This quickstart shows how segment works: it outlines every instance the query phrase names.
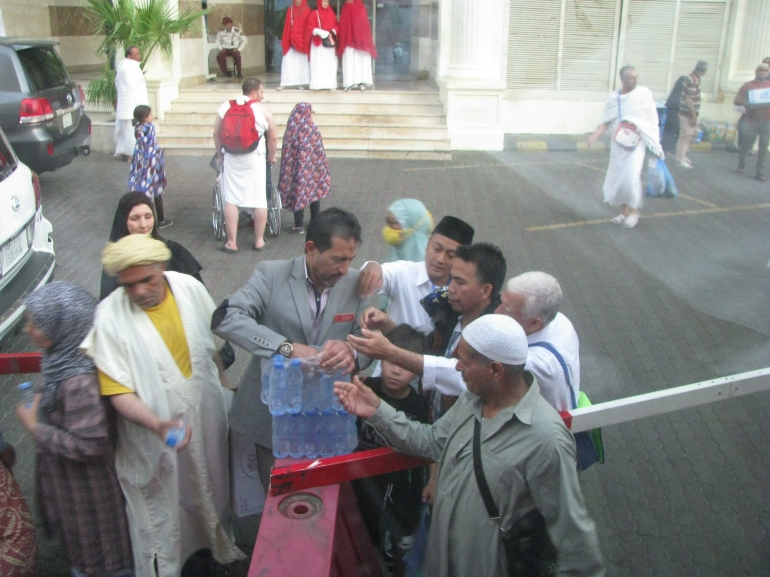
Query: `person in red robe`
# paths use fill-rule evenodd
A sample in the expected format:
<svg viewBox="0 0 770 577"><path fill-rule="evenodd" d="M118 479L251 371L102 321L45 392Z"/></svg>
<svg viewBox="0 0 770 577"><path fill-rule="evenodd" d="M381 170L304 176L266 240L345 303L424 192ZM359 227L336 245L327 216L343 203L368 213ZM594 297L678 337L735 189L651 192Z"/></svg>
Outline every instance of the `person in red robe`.
<svg viewBox="0 0 770 577"><path fill-rule="evenodd" d="M329 0L319 0L317 9L311 12L308 18L305 33L305 42L309 49L310 69L310 90L336 90L338 61L336 54L337 30L337 19L335 13L329 4ZM324 46L325 41L332 46Z"/></svg>
<svg viewBox="0 0 770 577"><path fill-rule="evenodd" d="M377 59L377 51L374 43L366 9L362 0L346 0L340 15L337 53L342 58L343 78L343 86L345 90L356 89L364 90L373 84L372 79L372 58Z"/></svg>
<svg viewBox="0 0 770 577"><path fill-rule="evenodd" d="M278 89L292 87L305 88L310 84L309 47L305 38L305 31L310 11L307 0L293 0L293 4L287 9L283 34L281 40L283 55L281 70L281 81Z"/></svg>

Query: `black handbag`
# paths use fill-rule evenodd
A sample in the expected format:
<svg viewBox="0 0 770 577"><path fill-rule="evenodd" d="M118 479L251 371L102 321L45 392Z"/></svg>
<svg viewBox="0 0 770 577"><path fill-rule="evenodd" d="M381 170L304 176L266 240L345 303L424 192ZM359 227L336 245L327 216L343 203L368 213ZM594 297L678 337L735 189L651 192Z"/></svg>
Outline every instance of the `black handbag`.
<svg viewBox="0 0 770 577"><path fill-rule="evenodd" d="M536 508L520 518L508 531L500 526L500 532L508 563L508 576L513 577L548 577L556 575L557 552L548 535L544 518ZM481 441L480 437L481 425L478 419L474 419L473 454L474 471L479 489L490 519L497 522L501 521L501 516L492 496L483 471L481 456Z"/></svg>
<svg viewBox="0 0 770 577"><path fill-rule="evenodd" d="M332 30L326 38L322 38L322 45L325 47L337 47L337 38L336 33ZM322 28L320 19L320 15L317 13L319 28Z"/></svg>

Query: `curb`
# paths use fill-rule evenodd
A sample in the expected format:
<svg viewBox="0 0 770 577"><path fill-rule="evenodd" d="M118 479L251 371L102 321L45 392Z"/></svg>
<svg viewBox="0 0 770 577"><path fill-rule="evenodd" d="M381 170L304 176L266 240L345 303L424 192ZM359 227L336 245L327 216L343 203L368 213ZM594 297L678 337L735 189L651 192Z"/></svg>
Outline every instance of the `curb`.
<svg viewBox="0 0 770 577"><path fill-rule="evenodd" d="M506 143L504 150L509 151L516 151L525 153L540 152L569 152L590 153L605 152L609 147L604 142L597 142L594 148L589 148L587 142L582 142L565 140L551 141L515 141ZM736 143L715 142L692 143L689 150L697 152L709 152L720 151L737 152Z"/></svg>

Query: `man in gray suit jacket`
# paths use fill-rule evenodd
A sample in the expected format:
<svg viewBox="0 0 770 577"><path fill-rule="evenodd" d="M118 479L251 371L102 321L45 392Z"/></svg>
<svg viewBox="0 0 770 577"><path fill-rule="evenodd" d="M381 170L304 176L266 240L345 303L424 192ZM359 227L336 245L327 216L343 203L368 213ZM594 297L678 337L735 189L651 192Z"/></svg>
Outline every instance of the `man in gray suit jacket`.
<svg viewBox="0 0 770 577"><path fill-rule="evenodd" d="M290 358L305 358L320 354L314 346L321 347L322 368L350 373L356 366L356 354L345 338L350 334L361 335L358 319L369 304L368 299L360 297L357 288L359 271L349 269L361 241L361 227L353 214L338 208L331 208L321 212L312 219L307 229L305 256L283 261L264 261L259 263L253 275L243 287L223 301L212 317L212 329L214 333L239 346L253 355L241 381L233 403L230 418L231 426L256 443L260 480L267 491L271 467L275 460L272 453L272 419L267 406L261 402L261 360L277 353Z"/></svg>

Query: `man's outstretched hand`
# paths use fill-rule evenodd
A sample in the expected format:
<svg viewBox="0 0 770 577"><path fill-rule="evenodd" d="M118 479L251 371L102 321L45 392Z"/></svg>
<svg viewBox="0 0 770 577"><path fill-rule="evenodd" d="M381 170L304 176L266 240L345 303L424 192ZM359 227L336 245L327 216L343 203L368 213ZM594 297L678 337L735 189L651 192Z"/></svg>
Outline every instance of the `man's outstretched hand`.
<svg viewBox="0 0 770 577"><path fill-rule="evenodd" d="M347 340L358 353L364 355L370 359L380 360L387 359L387 355L391 350L392 345L388 339L383 334L362 328L362 338L351 334L348 335Z"/></svg>
<svg viewBox="0 0 770 577"><path fill-rule="evenodd" d="M365 419L373 415L381 403L381 399L356 376L353 378L353 382L345 382L339 381L334 383L334 392L339 399L340 403L345 409L349 413Z"/></svg>

